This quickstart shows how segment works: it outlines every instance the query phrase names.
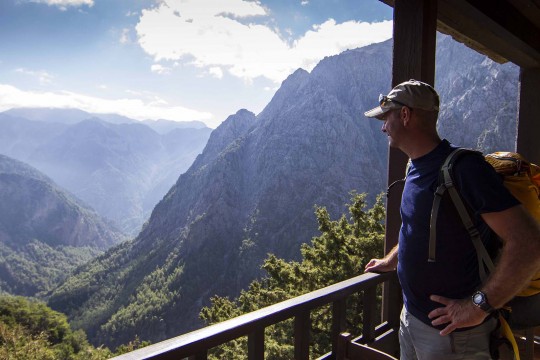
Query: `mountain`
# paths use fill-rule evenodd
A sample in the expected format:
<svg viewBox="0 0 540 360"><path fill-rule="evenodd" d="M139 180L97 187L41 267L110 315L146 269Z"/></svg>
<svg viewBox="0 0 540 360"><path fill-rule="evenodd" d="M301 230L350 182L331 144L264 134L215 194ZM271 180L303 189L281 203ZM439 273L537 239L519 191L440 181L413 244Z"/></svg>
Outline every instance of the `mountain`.
<svg viewBox="0 0 540 360"><path fill-rule="evenodd" d="M1 113L8 116L49 123L59 123L72 125L85 120L93 118L97 118L109 123L116 124L125 124L142 123L148 126L158 133L163 134L175 129L181 129L190 128L199 129L207 127L202 121L175 121L163 119L138 121L118 114L106 114L90 113L79 109L61 108L14 108Z"/></svg>
<svg viewBox="0 0 540 360"><path fill-rule="evenodd" d="M158 133L161 134L166 134L173 130L180 129L203 129L207 127L203 122L199 121L188 121L180 122L162 119L156 120L146 120L141 122L148 126Z"/></svg>
<svg viewBox="0 0 540 360"><path fill-rule="evenodd" d="M160 135L146 125L133 121L129 123L113 124L80 111L62 110L15 109L0 114L0 153L28 163L49 176L57 183L90 205L102 215L114 221L123 232L136 235L154 207L203 149L212 130L206 127L194 128L181 128L167 122L170 130ZM70 116L74 116L72 125L68 120ZM17 116L29 116L31 120ZM53 119L62 119L60 124ZM90 116L82 120L84 114Z"/></svg>
<svg viewBox="0 0 540 360"><path fill-rule="evenodd" d="M3 114L18 118L22 118L30 120L48 123L59 123L69 125L75 124L86 119L93 117L90 113L81 110L75 109L44 108L14 108L1 113Z"/></svg>
<svg viewBox="0 0 540 360"><path fill-rule="evenodd" d="M371 201L384 190L386 181L387 139L380 131L382 123L364 118L363 112L373 107L379 93L389 92L392 42L383 42L323 59L310 73L300 69L289 76L263 111L257 116L245 110L232 115L213 132L203 152L179 179L153 211L149 221L135 240L123 244L81 268L54 292L49 301L50 307L67 313L75 326L84 328L94 343L113 346L130 340L136 335L145 340L159 341L202 325L196 316L212 295L234 296L261 273L259 266L269 252L287 259L298 259L300 244L307 242L317 233L314 204L325 206L334 217L345 212L350 191L367 192ZM516 133L498 131L515 122L517 89L518 69L511 65L498 65L442 35L438 40L436 88L440 88L443 103L440 122L441 133L451 139L458 138L462 145L490 150L491 139L499 139L498 148ZM476 95L488 94L501 102L492 107ZM472 124L471 130L462 131Z"/></svg>
<svg viewBox="0 0 540 360"><path fill-rule="evenodd" d="M124 240L125 236L89 208L54 184L50 179L35 169L19 161L0 155L0 292L7 292L15 295L34 296L50 290L56 283L64 279L71 270L101 253L108 248Z"/></svg>
<svg viewBox="0 0 540 360"><path fill-rule="evenodd" d="M451 46L451 38L440 36L438 40L438 52L442 52L437 55L436 72L437 76L435 85L441 96L441 109L438 124L438 131L456 144L480 150L488 153L500 150L513 151L515 147L517 132L517 116L519 68L511 63L501 65L473 51L464 51L463 46Z"/></svg>
<svg viewBox="0 0 540 360"><path fill-rule="evenodd" d="M62 123L49 123L38 121L30 120L12 115L9 115L6 111L0 114L0 154L2 154L26 162L29 157L34 153L36 148L65 131L70 126Z"/></svg>

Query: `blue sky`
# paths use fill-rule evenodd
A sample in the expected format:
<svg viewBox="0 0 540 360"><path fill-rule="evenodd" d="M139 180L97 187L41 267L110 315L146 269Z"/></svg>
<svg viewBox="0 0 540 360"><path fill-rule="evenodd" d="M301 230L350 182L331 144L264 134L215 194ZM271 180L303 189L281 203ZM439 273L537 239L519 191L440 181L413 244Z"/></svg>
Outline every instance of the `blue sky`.
<svg viewBox="0 0 540 360"><path fill-rule="evenodd" d="M141 120L162 118L179 121L200 120L212 128L243 107L258 114L269 101L284 79L300 66L309 71L324 57L390 38L392 33L392 9L378 0L267 0L255 1L233 0L0 0L0 111L18 107L70 107L98 113L116 113Z"/></svg>

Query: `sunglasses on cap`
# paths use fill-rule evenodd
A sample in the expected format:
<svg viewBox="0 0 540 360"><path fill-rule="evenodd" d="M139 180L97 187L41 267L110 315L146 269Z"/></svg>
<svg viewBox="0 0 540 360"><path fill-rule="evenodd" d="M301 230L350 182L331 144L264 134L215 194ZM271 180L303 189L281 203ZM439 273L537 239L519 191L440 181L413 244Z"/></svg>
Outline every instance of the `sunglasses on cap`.
<svg viewBox="0 0 540 360"><path fill-rule="evenodd" d="M402 106L406 106L406 107L410 108L409 106L403 103L393 99L387 97L389 96L381 94L379 96L379 103L381 107L385 105L387 101L388 102L392 102L398 104Z"/></svg>

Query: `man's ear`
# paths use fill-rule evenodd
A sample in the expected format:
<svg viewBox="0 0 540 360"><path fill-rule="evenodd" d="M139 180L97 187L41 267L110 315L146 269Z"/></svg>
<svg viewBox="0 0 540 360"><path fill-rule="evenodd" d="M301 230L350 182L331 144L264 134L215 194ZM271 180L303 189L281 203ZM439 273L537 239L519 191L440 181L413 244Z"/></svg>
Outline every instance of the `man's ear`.
<svg viewBox="0 0 540 360"><path fill-rule="evenodd" d="M404 126L406 126L410 124L412 113L411 115L411 110L409 107L405 106L403 106L400 110L400 117L402 121Z"/></svg>

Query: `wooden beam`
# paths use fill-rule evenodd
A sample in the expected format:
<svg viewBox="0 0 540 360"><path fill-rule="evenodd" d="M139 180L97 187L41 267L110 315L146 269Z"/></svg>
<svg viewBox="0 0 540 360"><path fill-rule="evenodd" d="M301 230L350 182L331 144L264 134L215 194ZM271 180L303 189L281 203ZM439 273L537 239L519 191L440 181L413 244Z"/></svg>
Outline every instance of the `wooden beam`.
<svg viewBox="0 0 540 360"><path fill-rule="evenodd" d="M530 21L534 24L540 24L540 0L530 0L526 1L522 0L507 0L511 5L515 7L518 11Z"/></svg>
<svg viewBox="0 0 540 360"><path fill-rule="evenodd" d="M450 35L457 41L462 43L476 51L482 53L498 63L504 63L510 61L522 67L533 68L540 66L540 0L494 0L490 1L478 0L437 0L438 5L437 16L437 28L440 32ZM388 0L379 0L395 8L395 3L400 1Z"/></svg>
<svg viewBox="0 0 540 360"><path fill-rule="evenodd" d="M500 0L492 1L470 0L438 0L438 30L451 36L457 41L461 42L477 51L486 55L500 63L511 61L520 66L529 68L540 66L540 29L538 24L531 21L535 17L525 16L522 12L525 7L516 8L510 2Z"/></svg>
<svg viewBox="0 0 540 360"><path fill-rule="evenodd" d="M538 144L538 138L540 134L540 122L537 115L540 114L540 103L538 93L540 86L540 68L530 69L522 69L520 73L520 88L519 93L518 116L516 150L530 161L540 165L540 147Z"/></svg>

